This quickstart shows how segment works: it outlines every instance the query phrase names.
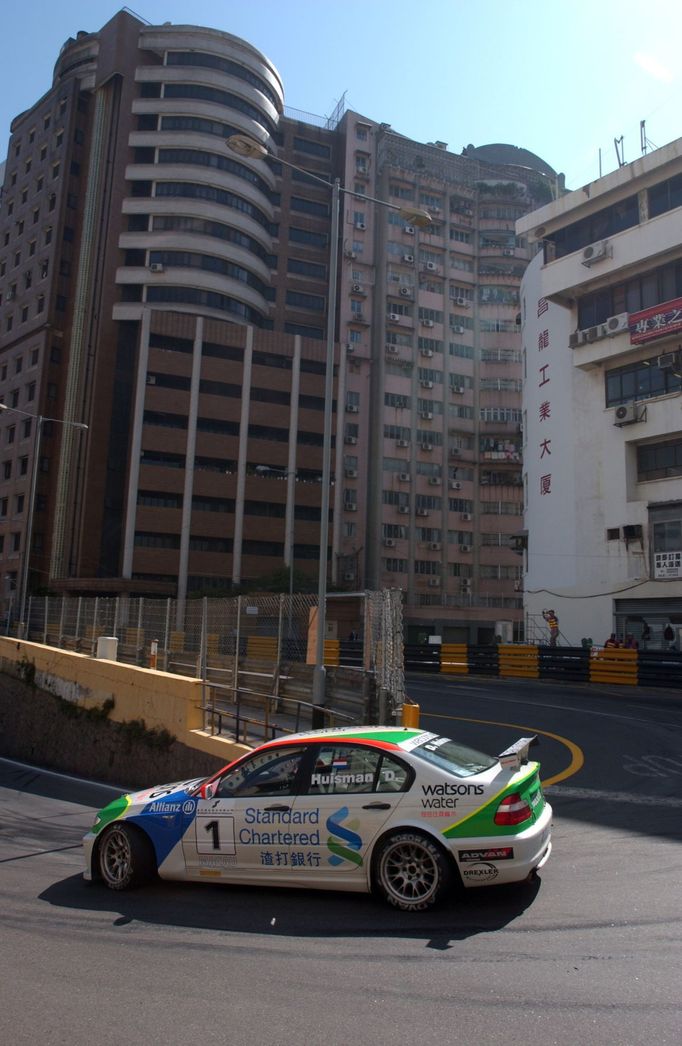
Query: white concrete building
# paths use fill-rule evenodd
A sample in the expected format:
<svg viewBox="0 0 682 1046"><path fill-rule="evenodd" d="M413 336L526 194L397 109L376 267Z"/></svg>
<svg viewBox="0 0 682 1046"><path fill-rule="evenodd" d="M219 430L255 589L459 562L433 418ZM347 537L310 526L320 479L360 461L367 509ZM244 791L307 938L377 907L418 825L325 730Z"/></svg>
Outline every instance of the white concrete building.
<svg viewBox="0 0 682 1046"><path fill-rule="evenodd" d="M522 325L524 360L524 469L526 534L524 598L528 638L542 641L547 635L542 609L553 609L558 616L562 644L578 645L588 636L601 646L612 631L622 638L630 634L650 650L669 646L663 632L672 624L678 650L682 632L682 141L678 140L517 220L516 231L541 245L522 282Z"/></svg>

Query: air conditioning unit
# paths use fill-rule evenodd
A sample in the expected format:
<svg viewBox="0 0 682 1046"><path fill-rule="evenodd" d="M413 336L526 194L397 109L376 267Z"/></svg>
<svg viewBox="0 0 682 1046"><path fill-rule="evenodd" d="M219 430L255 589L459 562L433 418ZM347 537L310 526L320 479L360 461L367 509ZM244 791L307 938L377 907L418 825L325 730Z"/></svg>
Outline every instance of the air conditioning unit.
<svg viewBox="0 0 682 1046"><path fill-rule="evenodd" d="M426 348L425 348L421 350L421 355L426 358L432 358L434 354L433 350Z"/></svg>
<svg viewBox="0 0 682 1046"><path fill-rule="evenodd" d="M629 316L627 312L624 312L608 318L604 325L606 330L607 335L612 336L623 331L627 331L629 326Z"/></svg>
<svg viewBox="0 0 682 1046"><path fill-rule="evenodd" d="M344 510L348 512L353 512L357 511L357 503L349 501L344 502Z"/></svg>
<svg viewBox="0 0 682 1046"><path fill-rule="evenodd" d="M366 224L363 222L356 222L354 225L355 229L362 231L366 231Z"/></svg>
<svg viewBox="0 0 682 1046"><path fill-rule="evenodd" d="M412 293L411 289L407 287L401 287L400 290L400 295L404 297L411 297Z"/></svg>
<svg viewBox="0 0 682 1046"><path fill-rule="evenodd" d="M358 283L353 283L352 287L352 291L355 293L361 293L363 292L363 288L362 284Z"/></svg>
<svg viewBox="0 0 682 1046"><path fill-rule="evenodd" d="M602 325L597 325L587 329L583 332L585 339L588 343L592 343L602 337L605 332Z"/></svg>
<svg viewBox="0 0 682 1046"><path fill-rule="evenodd" d="M399 514L409 514L410 510L409 506L407 505L399 505L398 510Z"/></svg>
<svg viewBox="0 0 682 1046"><path fill-rule="evenodd" d="M356 436L350 435L346 435L344 438L344 443L348 445L356 445L358 441Z"/></svg>
<svg viewBox="0 0 682 1046"><path fill-rule="evenodd" d="M430 542L429 545L429 549L432 551L440 551L442 548L442 544L439 542Z"/></svg>
<svg viewBox="0 0 682 1046"><path fill-rule="evenodd" d="M429 411L421 411L420 414L421 419L426 420L433 420L433 412Z"/></svg>
<svg viewBox="0 0 682 1046"><path fill-rule="evenodd" d="M405 233L410 235L414 235L415 231L414 227L410 225L406 225L404 228Z"/></svg>
<svg viewBox="0 0 682 1046"><path fill-rule="evenodd" d="M430 319L424 319L421 321L422 325L428 328L433 328L434 326L434 321Z"/></svg>
<svg viewBox="0 0 682 1046"><path fill-rule="evenodd" d="M571 333L569 337L569 347L574 348L578 346L583 343L583 331L577 330Z"/></svg>
<svg viewBox="0 0 682 1046"><path fill-rule="evenodd" d="M463 592L470 592L472 585L471 580L467 578L461 578L461 588Z"/></svg>
<svg viewBox="0 0 682 1046"><path fill-rule="evenodd" d="M427 389L433 389L434 385L433 381L429 380L421 380L420 383L421 387Z"/></svg>
<svg viewBox="0 0 682 1046"><path fill-rule="evenodd" d="M440 588L440 579L436 577L432 577L428 579L428 587L435 588Z"/></svg>
<svg viewBox="0 0 682 1046"><path fill-rule="evenodd" d="M433 444L431 443L426 442L421 444L421 450L426 452L430 452L433 451Z"/></svg>
<svg viewBox="0 0 682 1046"><path fill-rule="evenodd" d="M664 370L673 369L679 365L679 354L676 352L672 352L661 355L657 359L657 365L659 369Z"/></svg>
<svg viewBox="0 0 682 1046"><path fill-rule="evenodd" d="M428 483L432 486L440 486L441 482L440 478L436 476L431 476L433 477L429 477Z"/></svg>
<svg viewBox="0 0 682 1046"><path fill-rule="evenodd" d="M345 257L351 260L355 260L357 257L357 253L351 250L347 250L343 253L345 253Z"/></svg>
<svg viewBox="0 0 682 1046"><path fill-rule="evenodd" d="M352 355L355 351L355 347L352 343L348 343L346 346L346 352L348 355Z"/></svg>
<svg viewBox="0 0 682 1046"><path fill-rule="evenodd" d="M164 273L164 265L161 263L151 263L149 266L150 271L153 273Z"/></svg>
<svg viewBox="0 0 682 1046"><path fill-rule="evenodd" d="M348 413L356 414L359 413L359 406L352 404L346 404L345 410Z"/></svg>
<svg viewBox="0 0 682 1046"><path fill-rule="evenodd" d="M450 448L449 453L449 458L457 458L461 457L461 450L457 448Z"/></svg>
<svg viewBox="0 0 682 1046"><path fill-rule="evenodd" d="M427 262L425 267L427 271L431 271L434 272L437 270L437 266L434 262L428 261L430 262Z"/></svg>
<svg viewBox="0 0 682 1046"><path fill-rule="evenodd" d="M400 350L398 346L388 344L385 348L386 353L390 355L399 355Z"/></svg>
<svg viewBox="0 0 682 1046"><path fill-rule="evenodd" d="M405 254L401 257L403 261L409 264L413 264L414 262L414 256L411 254Z"/></svg>
<svg viewBox="0 0 682 1046"><path fill-rule="evenodd" d="M641 524L631 524L629 525L623 525L622 532L623 539L627 541L632 540L642 540L643 529Z"/></svg>
<svg viewBox="0 0 682 1046"><path fill-rule="evenodd" d="M157 380L156 375L151 374L147 374L146 379L146 384L149 385L155 385Z"/></svg>
<svg viewBox="0 0 682 1046"><path fill-rule="evenodd" d="M471 513L467 512L463 512L460 516L461 520L466 521L471 521L473 517Z"/></svg>
<svg viewBox="0 0 682 1046"><path fill-rule="evenodd" d="M614 425L619 426L635 423L639 421L638 410L637 406L634 401L616 407L614 414Z"/></svg>
<svg viewBox="0 0 682 1046"><path fill-rule="evenodd" d="M348 582L352 581L356 578L354 573L349 571L344 573L344 581Z"/></svg>
<svg viewBox="0 0 682 1046"><path fill-rule="evenodd" d="M396 446L400 448L408 448L409 446L409 441L405 439L398 439L396 442Z"/></svg>
<svg viewBox="0 0 682 1046"><path fill-rule="evenodd" d="M411 478L409 473L407 472L400 472L398 475L399 480L402 482L409 482Z"/></svg>
<svg viewBox="0 0 682 1046"><path fill-rule="evenodd" d="M454 394L464 394L465 390L464 386L458 385L451 385L451 392Z"/></svg>
<svg viewBox="0 0 682 1046"><path fill-rule="evenodd" d="M462 553L470 553L473 547L469 544L460 544L459 547L459 551Z"/></svg>
<svg viewBox="0 0 682 1046"><path fill-rule="evenodd" d="M416 515L420 517L424 517L424 518L429 516L429 510L424 508L418 508L416 511Z"/></svg>
<svg viewBox="0 0 682 1046"><path fill-rule="evenodd" d="M465 330L464 326L458 325L453 325L451 329L452 329L453 333L460 334L464 334Z"/></svg>
<svg viewBox="0 0 682 1046"><path fill-rule="evenodd" d="M357 469L353 468L347 468L343 471L346 478L357 478L358 474Z"/></svg>
<svg viewBox="0 0 682 1046"><path fill-rule="evenodd" d="M393 548L397 545L395 539L391 538L385 538L383 542L384 547Z"/></svg>
<svg viewBox="0 0 682 1046"><path fill-rule="evenodd" d="M400 322L401 317L400 314L394 313L389 313L388 316L388 320L395 323Z"/></svg>
<svg viewBox="0 0 682 1046"><path fill-rule="evenodd" d="M458 481L451 481L450 484L450 489L458 491L462 489L462 483Z"/></svg>
<svg viewBox="0 0 682 1046"><path fill-rule="evenodd" d="M504 256L510 257L514 257L515 255L515 250L512 248L505 248L502 252Z"/></svg>
<svg viewBox="0 0 682 1046"><path fill-rule="evenodd" d="M610 252L608 246L608 241L604 240L593 244L583 249L581 256L581 260L582 264L589 267L596 262L610 256Z"/></svg>
<svg viewBox="0 0 682 1046"><path fill-rule="evenodd" d="M470 303L468 299L461 297L453 299L455 305L462 307L467 307Z"/></svg>

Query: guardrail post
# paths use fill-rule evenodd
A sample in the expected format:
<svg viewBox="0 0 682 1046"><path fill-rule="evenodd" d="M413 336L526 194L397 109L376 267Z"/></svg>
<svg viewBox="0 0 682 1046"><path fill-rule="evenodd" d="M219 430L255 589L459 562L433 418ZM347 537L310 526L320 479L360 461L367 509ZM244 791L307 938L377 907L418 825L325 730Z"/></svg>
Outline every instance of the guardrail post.
<svg viewBox="0 0 682 1046"><path fill-rule="evenodd" d="M164 663L163 667L164 671L168 671L169 653L170 622L171 608L171 600L169 596L167 600L165 625L164 644Z"/></svg>
<svg viewBox="0 0 682 1046"><path fill-rule="evenodd" d="M63 645L64 627L65 603L66 598L63 594L61 601L61 605L59 626L59 630L58 645L61 648Z"/></svg>

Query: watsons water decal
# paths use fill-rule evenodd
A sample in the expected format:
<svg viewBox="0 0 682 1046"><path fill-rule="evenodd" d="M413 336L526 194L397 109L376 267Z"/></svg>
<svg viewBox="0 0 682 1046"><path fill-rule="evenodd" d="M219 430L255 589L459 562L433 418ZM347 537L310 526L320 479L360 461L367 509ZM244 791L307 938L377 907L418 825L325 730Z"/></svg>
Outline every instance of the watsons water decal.
<svg viewBox="0 0 682 1046"><path fill-rule="evenodd" d="M458 798L463 796L482 795L485 790L482 784L454 784L448 782L440 784L422 785L422 809L456 809Z"/></svg>

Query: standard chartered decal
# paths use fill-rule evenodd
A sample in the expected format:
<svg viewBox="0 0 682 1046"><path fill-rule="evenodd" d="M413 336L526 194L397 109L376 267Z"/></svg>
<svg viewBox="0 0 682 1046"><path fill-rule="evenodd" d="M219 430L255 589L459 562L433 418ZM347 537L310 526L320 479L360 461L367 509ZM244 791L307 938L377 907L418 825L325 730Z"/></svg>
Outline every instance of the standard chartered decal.
<svg viewBox="0 0 682 1046"><path fill-rule="evenodd" d="M246 827L242 827L239 832L239 842L246 845L319 846L320 842L319 825L319 809L307 811L271 811L248 807L243 814ZM292 827L306 826L308 831L288 830ZM264 830L261 826L267 826Z"/></svg>

